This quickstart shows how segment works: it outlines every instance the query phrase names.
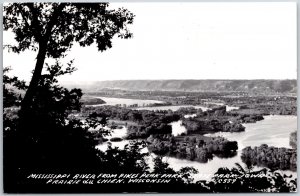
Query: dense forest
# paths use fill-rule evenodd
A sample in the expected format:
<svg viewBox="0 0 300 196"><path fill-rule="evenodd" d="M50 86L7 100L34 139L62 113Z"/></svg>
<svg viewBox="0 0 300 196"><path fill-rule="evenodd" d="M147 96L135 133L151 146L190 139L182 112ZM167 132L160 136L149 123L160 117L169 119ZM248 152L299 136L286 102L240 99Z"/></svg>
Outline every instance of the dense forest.
<svg viewBox="0 0 300 196"><path fill-rule="evenodd" d="M274 169L280 169L284 170L289 169L296 171L297 166L297 152L295 149L277 148L264 144L260 146L252 148L251 147L247 147L243 149L242 154L242 158L244 162L250 162L254 165L265 166Z"/></svg>
<svg viewBox="0 0 300 196"><path fill-rule="evenodd" d="M158 135L152 135L147 138L148 146L150 151L160 155L177 156L175 157L186 159L198 161L204 163L213 158L213 154L220 155L224 157L228 157L231 156L236 155L236 151L238 148L236 141L229 141L221 137L219 138L213 138L205 137L200 135L192 137L174 137L170 136L165 137Z"/></svg>

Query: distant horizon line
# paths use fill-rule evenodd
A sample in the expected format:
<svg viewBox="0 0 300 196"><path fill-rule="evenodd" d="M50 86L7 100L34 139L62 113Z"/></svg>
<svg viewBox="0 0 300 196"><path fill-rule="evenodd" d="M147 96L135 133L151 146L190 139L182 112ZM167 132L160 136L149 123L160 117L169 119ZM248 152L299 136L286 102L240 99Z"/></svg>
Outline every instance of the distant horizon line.
<svg viewBox="0 0 300 196"><path fill-rule="evenodd" d="M297 80L297 78L292 78L294 79L288 78L286 79L125 79L107 80L94 80L90 81L86 80L77 80L75 81L71 80L67 80L59 81L60 83L69 82L105 82L122 81L185 81L183 80L190 81L210 81L208 80L215 81L237 81L241 80L252 81L257 80L255 81L264 80Z"/></svg>

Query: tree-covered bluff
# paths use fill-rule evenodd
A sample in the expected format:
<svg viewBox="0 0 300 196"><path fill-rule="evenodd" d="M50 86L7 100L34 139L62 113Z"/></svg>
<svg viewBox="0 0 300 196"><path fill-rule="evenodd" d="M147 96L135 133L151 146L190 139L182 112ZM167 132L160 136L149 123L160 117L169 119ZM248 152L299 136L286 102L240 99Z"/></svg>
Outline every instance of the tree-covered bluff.
<svg viewBox="0 0 300 196"><path fill-rule="evenodd" d="M136 91L176 91L207 92L247 92L268 94L281 93L296 93L297 85L295 80L117 80L113 81L96 81L89 85L82 86L82 88L86 93L98 92L103 89L107 88L110 89L114 89ZM65 84L69 87L75 87L71 84Z"/></svg>

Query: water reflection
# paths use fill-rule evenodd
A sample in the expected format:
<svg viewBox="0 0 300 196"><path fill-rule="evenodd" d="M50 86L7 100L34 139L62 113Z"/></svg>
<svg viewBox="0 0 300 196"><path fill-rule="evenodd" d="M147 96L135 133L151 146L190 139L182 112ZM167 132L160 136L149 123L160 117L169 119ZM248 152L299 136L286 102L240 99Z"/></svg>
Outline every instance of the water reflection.
<svg viewBox="0 0 300 196"><path fill-rule="evenodd" d="M98 106L103 105L113 105L130 106L135 105L140 107L145 106L149 105L147 104L164 103L163 101L154 100L150 100L132 99L121 98L103 97L96 97L99 98L106 102L105 104L98 104Z"/></svg>

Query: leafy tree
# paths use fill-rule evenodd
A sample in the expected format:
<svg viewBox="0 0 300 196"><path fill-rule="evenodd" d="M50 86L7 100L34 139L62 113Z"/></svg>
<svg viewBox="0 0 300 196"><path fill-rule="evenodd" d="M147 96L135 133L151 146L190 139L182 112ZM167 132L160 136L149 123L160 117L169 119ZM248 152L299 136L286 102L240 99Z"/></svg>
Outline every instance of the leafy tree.
<svg viewBox="0 0 300 196"><path fill-rule="evenodd" d="M22 91L24 91L27 87L24 81L19 80L18 77L11 77L6 74L12 69L9 67L5 67L3 70L3 118L4 136L5 136L9 133L15 131L18 123L17 118L18 120L18 109L16 108L11 108L14 106L19 106L22 100Z"/></svg>
<svg viewBox="0 0 300 196"><path fill-rule="evenodd" d="M271 179L273 183L272 182L271 190L274 192L296 192L297 190L297 179L290 179L291 177L292 176L282 175L278 172L276 172L276 171L272 173L272 175L269 174L270 181Z"/></svg>
<svg viewBox="0 0 300 196"><path fill-rule="evenodd" d="M58 163L60 167L71 163L75 168L80 162L83 167L83 165L79 159L84 158L87 160L93 157L95 164L97 159L94 147L95 143L89 141L87 131L88 127L84 127L82 122L78 120L68 118L69 114L74 110L80 111L81 106L80 99L82 95L81 89L73 89L69 90L58 85L56 78L62 75L73 72L74 70L70 63L64 70L58 61L55 65L47 65L47 69L48 73L44 74L37 87L36 95L33 100L32 110L27 111L27 116L18 119L14 141L10 147L11 153L19 160L16 162L20 168L25 167L29 167L31 168L37 166L41 168L55 167ZM12 153L15 148L16 152Z"/></svg>
<svg viewBox="0 0 300 196"><path fill-rule="evenodd" d="M99 51L103 51L112 47L112 39L115 35L121 38L129 38L133 35L129 31L127 25L132 24L134 16L131 12L123 8L112 10L108 9L108 3L46 3L9 3L4 5L4 15L3 20L4 26L4 30L10 30L15 33L15 38L18 43L18 46L5 46L10 50L18 53L27 50L37 51L37 59L32 78L22 104L22 109L28 110L31 107L33 98L39 83L42 78L42 71L44 67L45 58L53 58L57 59L65 56L67 51L71 48L74 42L78 42L80 46L84 47L96 43Z"/></svg>
<svg viewBox="0 0 300 196"><path fill-rule="evenodd" d="M69 171L93 169L97 168L100 162L99 157L99 153L95 148L95 142L87 131L89 127L84 125L80 120L69 118L69 114L74 110L80 110L81 106L80 99L82 94L80 89L75 89L69 90L58 85L56 78L62 75L74 72L70 62L64 70L62 65L57 62L53 65L47 65L47 73L42 76L37 87L36 95L34 96L32 109L27 111L27 116L17 117L14 124L10 123L4 123L4 129L10 128L4 136L3 147L4 145L4 174L5 190L19 190L12 188L24 180L24 176L27 172L31 172L35 170L47 173L47 171L54 172L62 172Z"/></svg>
<svg viewBox="0 0 300 196"><path fill-rule="evenodd" d="M240 164L236 163L236 167L230 169L226 168L219 168L210 184L211 189L215 192L222 192L220 193L229 192L295 192L297 188L296 179L287 179L292 177L291 176L281 175L279 172L270 170L266 168L261 169L254 172L252 165L247 165L244 169Z"/></svg>
<svg viewBox="0 0 300 196"><path fill-rule="evenodd" d="M182 178L182 179L185 183L189 184L193 183L194 180L193 175L198 173L198 170L194 169L196 168L190 167L184 167L180 169L178 173L181 174Z"/></svg>
<svg viewBox="0 0 300 196"><path fill-rule="evenodd" d="M163 162L162 157L160 156L158 156L154 158L154 166L153 173L162 174L175 174L176 172L171 168L170 168L168 163L167 162Z"/></svg>
<svg viewBox="0 0 300 196"><path fill-rule="evenodd" d="M18 77L14 76L15 77L10 77L6 74L12 69L9 67L5 67L3 70L3 107L5 108L13 106L18 106L20 103L22 99L21 93L17 91L24 91L27 87L24 81L19 80Z"/></svg>
<svg viewBox="0 0 300 196"><path fill-rule="evenodd" d="M137 141L131 141L129 145L125 145L124 149L119 149L118 147L114 147L114 148L110 145L109 144L108 148L103 155L99 157L101 161L101 166L100 164L99 170L101 170L101 172L116 173L141 173L148 172L149 168L149 167L146 162L146 157L150 154L141 152L142 149L146 147L146 143L142 141L141 142Z"/></svg>

